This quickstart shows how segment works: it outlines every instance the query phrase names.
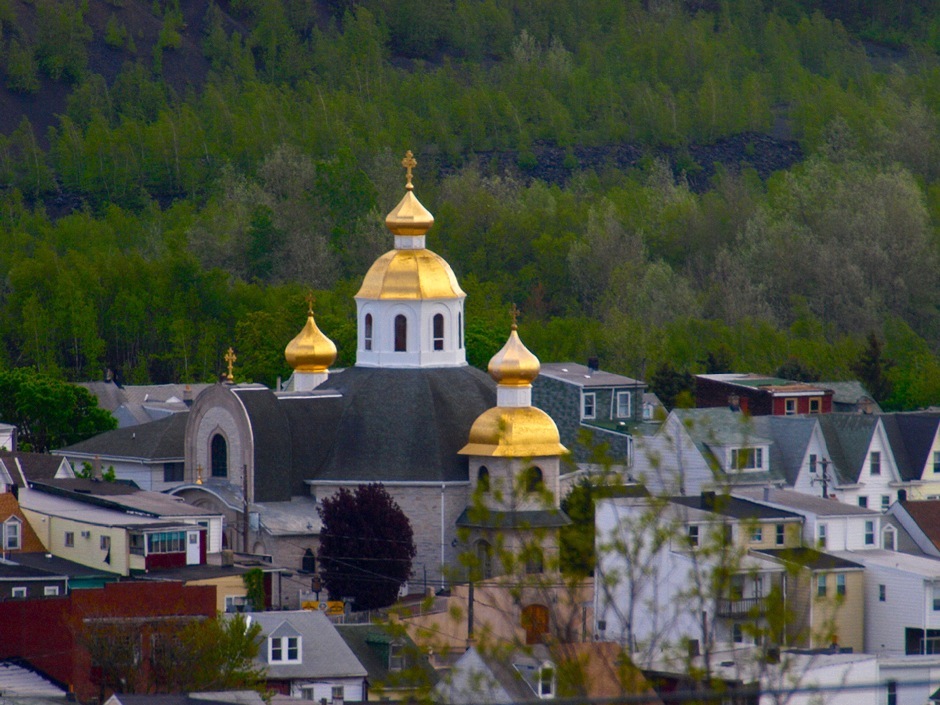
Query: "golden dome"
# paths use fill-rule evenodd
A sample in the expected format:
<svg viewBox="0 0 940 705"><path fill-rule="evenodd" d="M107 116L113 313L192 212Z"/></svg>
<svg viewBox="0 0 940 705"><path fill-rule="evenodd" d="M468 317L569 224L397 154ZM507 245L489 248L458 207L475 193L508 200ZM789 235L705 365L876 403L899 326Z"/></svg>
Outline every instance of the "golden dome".
<svg viewBox="0 0 940 705"><path fill-rule="evenodd" d="M356 298L406 300L459 298L465 296L452 269L444 259L427 249L419 250L391 250L375 261L366 275Z"/></svg>
<svg viewBox="0 0 940 705"><path fill-rule="evenodd" d="M537 408L529 406L516 408L496 407L489 409L479 416L472 426L469 435L469 441L459 453L466 455L508 457L529 457L562 455L569 451L560 443L559 433L555 423L548 414Z"/></svg>
<svg viewBox="0 0 940 705"><path fill-rule="evenodd" d="M433 215L418 201L413 192L409 187L405 195L394 209L387 215L385 223L387 228L395 235L406 236L424 236L434 222Z"/></svg>
<svg viewBox="0 0 940 705"><path fill-rule="evenodd" d="M488 367L489 374L499 385L514 387L525 387L530 386L533 380L539 375L540 363L537 357L527 349L518 336L516 324L513 324L510 336L503 348L493 356L489 362Z"/></svg>
<svg viewBox="0 0 940 705"><path fill-rule="evenodd" d="M315 373L325 373L337 357L337 349L335 344L319 330L315 322L312 311L310 310L305 326L297 336L286 346L285 357L287 362L296 372Z"/></svg>

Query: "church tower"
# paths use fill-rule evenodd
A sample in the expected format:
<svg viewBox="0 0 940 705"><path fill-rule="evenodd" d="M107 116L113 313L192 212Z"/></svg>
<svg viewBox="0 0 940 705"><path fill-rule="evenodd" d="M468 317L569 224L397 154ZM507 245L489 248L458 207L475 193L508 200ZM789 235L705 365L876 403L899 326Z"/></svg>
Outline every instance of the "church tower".
<svg viewBox="0 0 940 705"><path fill-rule="evenodd" d="M557 566L558 530L571 522L560 508L560 457L568 452L560 442L557 426L550 416L531 404L532 381L538 376L540 364L536 356L526 348L520 338L514 321L507 344L489 361L488 371L497 384L497 406L482 413L471 426L468 443L459 452L468 457L471 488L471 504L456 523L469 532L470 544L479 564L482 577L489 577L497 572L509 572L504 557L508 556L524 565L527 573L541 573L545 567ZM503 557L494 554L498 545Z"/></svg>
<svg viewBox="0 0 940 705"><path fill-rule="evenodd" d="M288 364L294 371L290 391L310 391L327 380L329 367L334 363L338 352L335 344L321 332L315 322L312 305L314 300L308 296L308 316L305 326L285 348L285 358Z"/></svg>
<svg viewBox="0 0 940 705"><path fill-rule="evenodd" d="M386 226L394 235L394 249L381 256L370 268L356 297L358 338L356 366L387 368L433 368L466 366L464 334L464 294L452 270L445 260L425 247L425 236L435 220L415 196L411 170L418 164L409 150L401 164L406 168L406 192L400 203L386 216Z"/></svg>

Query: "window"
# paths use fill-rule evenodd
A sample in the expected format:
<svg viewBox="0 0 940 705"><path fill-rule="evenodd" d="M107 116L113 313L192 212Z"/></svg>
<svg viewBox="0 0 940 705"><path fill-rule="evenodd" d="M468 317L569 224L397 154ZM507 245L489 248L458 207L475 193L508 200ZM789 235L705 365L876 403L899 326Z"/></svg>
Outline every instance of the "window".
<svg viewBox="0 0 940 705"><path fill-rule="evenodd" d="M878 598L880 602L886 602L886 587L884 584L880 584L879 586L879 598Z"/></svg>
<svg viewBox="0 0 940 705"><path fill-rule="evenodd" d="M435 314L432 320L432 328L433 350L438 351L444 351L444 318L442 314Z"/></svg>
<svg viewBox="0 0 940 705"><path fill-rule="evenodd" d="M827 524L819 524L817 528L817 544L820 549L825 549L827 545Z"/></svg>
<svg viewBox="0 0 940 705"><path fill-rule="evenodd" d="M164 482L181 482L184 478L184 463L180 462L174 462L172 463L164 463Z"/></svg>
<svg viewBox="0 0 940 705"><path fill-rule="evenodd" d="M596 397L595 393L589 392L584 392L582 396L582 419L594 419L596 416Z"/></svg>
<svg viewBox="0 0 940 705"><path fill-rule="evenodd" d="M74 532L65 532L64 537L64 543L65 547L74 547Z"/></svg>
<svg viewBox="0 0 940 705"><path fill-rule="evenodd" d="M699 545L699 527L696 525L690 525L688 528L688 539L689 545L695 547Z"/></svg>
<svg viewBox="0 0 940 705"><path fill-rule="evenodd" d="M526 573L533 575L542 573L544 569L544 564L542 551L536 547L531 547L526 553L525 562L526 560Z"/></svg>
<svg viewBox="0 0 940 705"><path fill-rule="evenodd" d="M776 545L785 545L785 525L781 524L776 524Z"/></svg>
<svg viewBox="0 0 940 705"><path fill-rule="evenodd" d="M743 470L759 470L763 468L763 454L761 448L742 448L738 449L732 449L731 454L731 463L732 469Z"/></svg>
<svg viewBox="0 0 940 705"><path fill-rule="evenodd" d="M479 491L486 493L490 491L490 477L488 468L485 466L480 466L478 473L478 481L477 486Z"/></svg>
<svg viewBox="0 0 940 705"><path fill-rule="evenodd" d="M753 595L758 598L763 596L763 586L764 582L762 576L758 575L753 577Z"/></svg>
<svg viewBox="0 0 940 705"><path fill-rule="evenodd" d="M631 392L627 391L618 391L616 394L616 414L618 418L628 418L632 416Z"/></svg>
<svg viewBox="0 0 940 705"><path fill-rule="evenodd" d="M875 536L874 521L865 521L865 530L864 539L865 545L875 545Z"/></svg>
<svg viewBox="0 0 940 705"><path fill-rule="evenodd" d="M315 699L315 688L312 686L301 686L301 699L311 701Z"/></svg>
<svg viewBox="0 0 940 705"><path fill-rule="evenodd" d="M751 534L751 539L750 537L751 542L759 543L763 541L762 534L762 526L757 526L752 529Z"/></svg>
<svg viewBox="0 0 940 705"><path fill-rule="evenodd" d="M733 623L732 628L732 639L734 643L743 643L743 626L739 623Z"/></svg>
<svg viewBox="0 0 940 705"><path fill-rule="evenodd" d="M817 454L809 454L809 471L812 473L816 473L817 469Z"/></svg>
<svg viewBox="0 0 940 705"><path fill-rule="evenodd" d="M940 585L934 584L932 588L932 607L933 611L940 611Z"/></svg>
<svg viewBox="0 0 940 705"><path fill-rule="evenodd" d="M364 322L364 349L367 351L371 351L373 346L373 318L371 314L366 314Z"/></svg>
<svg viewBox="0 0 940 705"><path fill-rule="evenodd" d="M407 352L407 320L405 316L399 313L394 320L394 352Z"/></svg>
<svg viewBox="0 0 940 705"><path fill-rule="evenodd" d="M821 398L809 398L809 414L819 414L821 411Z"/></svg>
<svg viewBox="0 0 940 705"><path fill-rule="evenodd" d="M898 701L897 694L897 681L889 680L886 684L886 705L897 705Z"/></svg>
<svg viewBox="0 0 940 705"><path fill-rule="evenodd" d="M100 549L105 551L110 550L111 546L111 537L104 535L100 537Z"/></svg>
<svg viewBox="0 0 940 705"><path fill-rule="evenodd" d="M882 511L887 511L890 506L890 495L882 495L881 500L881 505Z"/></svg>
<svg viewBox="0 0 940 705"><path fill-rule="evenodd" d="M867 496L859 496L858 499L858 506L863 508L867 508L868 506L868 500Z"/></svg>
<svg viewBox="0 0 940 705"><path fill-rule="evenodd" d="M933 451L933 473L940 473L940 451Z"/></svg>
<svg viewBox="0 0 940 705"><path fill-rule="evenodd" d="M10 595L14 598L23 598L27 597L27 587L13 587Z"/></svg>
<svg viewBox="0 0 940 705"><path fill-rule="evenodd" d="M541 667L539 675L539 698L554 698L555 670L551 664L546 662Z"/></svg>
<svg viewBox="0 0 940 705"><path fill-rule="evenodd" d="M44 586L44 596L59 596L59 586L55 585L50 586Z"/></svg>
<svg viewBox="0 0 940 705"><path fill-rule="evenodd" d="M290 636L288 637L271 637L269 640L269 660L273 663L300 662L300 636Z"/></svg>
<svg viewBox="0 0 940 705"><path fill-rule="evenodd" d="M458 347L463 348L464 343L463 342L463 335L462 314L458 312Z"/></svg>
<svg viewBox="0 0 940 705"><path fill-rule="evenodd" d="M881 461L880 452L871 452L870 457L870 475L881 475Z"/></svg>
<svg viewBox="0 0 940 705"><path fill-rule="evenodd" d="M8 519L4 524L3 529L3 545L5 550L19 550L22 546L22 526L21 522L17 517L13 516Z"/></svg>
<svg viewBox="0 0 940 705"><path fill-rule="evenodd" d="M543 474L540 468L533 466L526 470L524 475L525 479L525 491L528 493L533 493L541 491L543 488Z"/></svg>
<svg viewBox="0 0 940 705"><path fill-rule="evenodd" d="M333 700L342 700L344 697L344 686L341 685L337 686L332 686L331 691L331 696Z"/></svg>
<svg viewBox="0 0 940 705"><path fill-rule="evenodd" d="M797 400L794 398L785 399L785 415L795 415L797 412Z"/></svg>
<svg viewBox="0 0 940 705"><path fill-rule="evenodd" d="M844 573L841 573L836 575L836 592L837 596L846 596L846 577Z"/></svg>
<svg viewBox="0 0 940 705"><path fill-rule="evenodd" d="M225 612L227 613L244 612L247 605L247 597L243 595L227 595L225 598Z"/></svg>
<svg viewBox="0 0 940 705"><path fill-rule="evenodd" d="M388 671L401 671L404 666L404 652L403 645L399 642L393 642L389 644L389 658Z"/></svg>
<svg viewBox="0 0 940 705"><path fill-rule="evenodd" d="M827 593L827 577L825 573L817 575L817 597L826 597Z"/></svg>
<svg viewBox="0 0 940 705"><path fill-rule="evenodd" d="M147 534L147 553L150 554L180 553L185 551L185 541L186 533L182 531L177 532L163 532Z"/></svg>
<svg viewBox="0 0 940 705"><path fill-rule="evenodd" d="M896 533L895 528L889 525L884 528L883 531L882 548L886 550L896 551Z"/></svg>
<svg viewBox="0 0 940 705"><path fill-rule="evenodd" d="M212 437L210 451L211 477L227 477L227 445L225 437L221 433L217 433Z"/></svg>

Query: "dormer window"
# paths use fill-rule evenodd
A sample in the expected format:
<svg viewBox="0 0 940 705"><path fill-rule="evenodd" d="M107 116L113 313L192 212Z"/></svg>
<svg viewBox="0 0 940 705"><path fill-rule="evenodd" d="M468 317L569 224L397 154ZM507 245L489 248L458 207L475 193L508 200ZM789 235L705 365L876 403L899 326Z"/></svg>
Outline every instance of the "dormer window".
<svg viewBox="0 0 940 705"><path fill-rule="evenodd" d="M741 471L761 471L765 469L763 463L764 455L763 448L746 448L735 448L731 450L731 469Z"/></svg>
<svg viewBox="0 0 940 705"><path fill-rule="evenodd" d="M394 672L401 671L404 666L404 650L401 642L391 642L389 645L389 657L388 670Z"/></svg>
<svg viewBox="0 0 940 705"><path fill-rule="evenodd" d="M544 662L539 671L538 696L542 699L551 699L555 697L555 669L552 663L548 662Z"/></svg>
<svg viewBox="0 0 940 705"><path fill-rule="evenodd" d="M22 546L22 521L13 515L3 523L3 544L4 550L19 550Z"/></svg>
<svg viewBox="0 0 940 705"><path fill-rule="evenodd" d="M301 636L272 636L269 640L269 663L301 663L300 653Z"/></svg>

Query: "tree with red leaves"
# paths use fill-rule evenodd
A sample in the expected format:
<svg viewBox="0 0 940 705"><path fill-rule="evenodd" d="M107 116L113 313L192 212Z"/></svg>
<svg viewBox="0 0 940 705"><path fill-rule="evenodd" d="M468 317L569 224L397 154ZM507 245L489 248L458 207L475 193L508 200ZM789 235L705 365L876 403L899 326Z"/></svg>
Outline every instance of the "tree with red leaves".
<svg viewBox="0 0 940 705"><path fill-rule="evenodd" d="M408 579L416 552L412 528L406 515L381 484L360 485L352 492L345 488L323 501L319 510L322 522L318 555L323 583L332 599L354 598L354 609L373 609L391 605L396 599L401 585Z"/></svg>

